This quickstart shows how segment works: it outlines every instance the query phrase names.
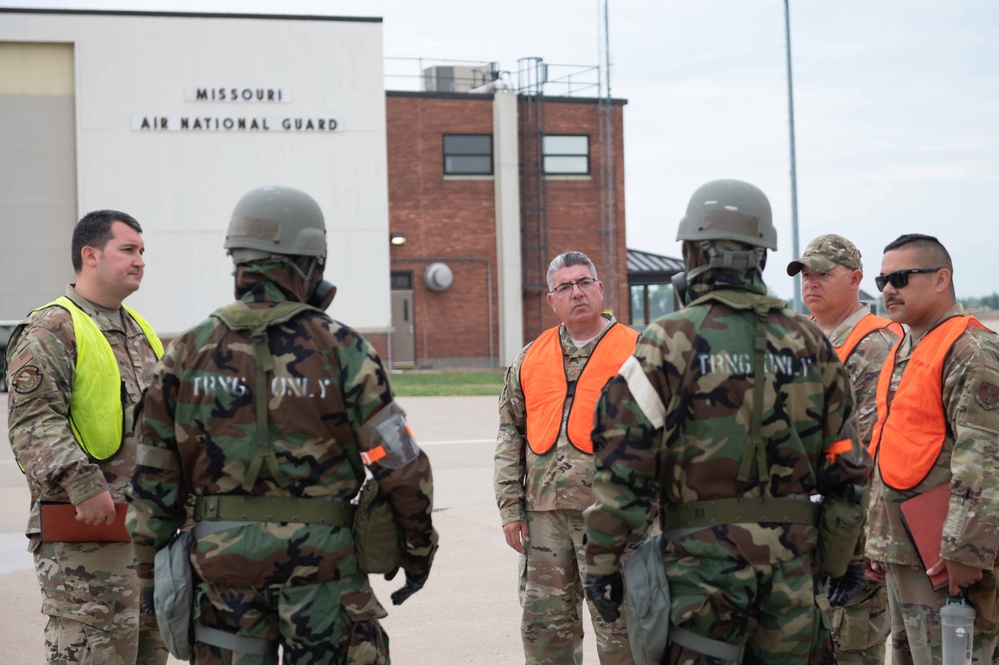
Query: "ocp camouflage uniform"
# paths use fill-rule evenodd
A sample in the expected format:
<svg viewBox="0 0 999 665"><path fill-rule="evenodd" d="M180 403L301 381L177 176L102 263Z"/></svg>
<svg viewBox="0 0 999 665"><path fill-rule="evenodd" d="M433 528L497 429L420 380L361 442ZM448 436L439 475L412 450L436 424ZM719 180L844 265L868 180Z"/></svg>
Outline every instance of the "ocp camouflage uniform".
<svg viewBox="0 0 999 665"><path fill-rule="evenodd" d="M892 663L940 663L941 639L938 610L947 599L947 589L932 591L924 567L900 519L900 502L949 483L951 496L942 538L941 557L985 570L985 583L993 585L999 539L999 352L999 337L993 332L970 326L952 345L943 364L942 401L947 424L942 450L926 477L911 490L899 491L885 485L876 459L868 527L867 557L887 565L889 594L894 596L892 611ZM891 395L896 391L913 352L920 340L907 333L901 342L889 390ZM975 632L975 662L984 663L999 657L999 637ZM933 326L962 313L961 305L955 305ZM986 592L981 583L971 586L971 592ZM991 594L994 608L995 590Z"/></svg>
<svg viewBox="0 0 999 665"><path fill-rule="evenodd" d="M566 422L571 404L569 399L563 408L562 423L555 446L546 455L538 455L528 449L526 434L526 406L520 378L521 365L533 342L523 349L508 370L499 404L500 421L495 458L494 488L503 525L516 521L527 521L530 535L527 551L520 559L520 600L523 610L521 630L527 661L533 665L581 664L583 628L581 620L584 522L581 512L593 502L592 481L594 470L592 457L569 443ZM632 663L624 616L614 623L605 622L591 605L590 609L600 662L604 664ZM563 324L559 331L567 382L577 381L602 334L581 348L575 347ZM613 322L612 315L604 314L604 318Z"/></svg>
<svg viewBox="0 0 999 665"><path fill-rule="evenodd" d="M868 579L858 593L842 607L830 608L829 616L836 653L836 661L842 665L883 665L885 661L885 646L890 629L885 583ZM860 341L846 360L845 364L853 391L861 443L866 448L869 444L873 427L877 417L876 393L878 377L884 361L898 337L889 329L881 328L869 333ZM866 304L826 336L834 347L842 347L856 325L871 312ZM869 501L870 491L864 497Z"/></svg>
<svg viewBox="0 0 999 665"><path fill-rule="evenodd" d="M265 464L252 488L243 488L257 445L253 438L257 422L254 345L247 331L234 331L212 317L173 340L158 366L146 398L143 425L146 437L130 493L130 522L143 590L153 588L152 559L184 522L188 495L242 495L277 497L330 497L349 502L361 484L344 451L361 427L394 399L380 358L363 337L317 310L308 310L269 330L268 343L275 367L267 374L269 438L280 468L290 482L284 489ZM195 622L233 634L281 641L285 664L323 663L378 664L389 662L388 637L377 620L387 615L359 568L351 527L268 521L230 528L199 538L190 556L197 579ZM407 544L403 554L403 568L416 578L428 574L437 538L431 522L432 480L429 460L421 450L416 459L394 471L374 462L369 467L390 501ZM252 308L270 308L289 300L304 301L300 281L286 265L261 262L238 266L237 295ZM278 658L230 651L198 641L195 646L195 663L275 664Z"/></svg>
<svg viewBox="0 0 999 665"><path fill-rule="evenodd" d="M137 323L121 310L110 310L91 303L69 286L64 294L92 318L110 344L120 372L124 407L124 432L120 452L101 462L91 459L78 444L69 425L70 403L76 372L77 343L70 313L61 307L47 307L30 316L13 333L6 360L10 379L9 414L10 440L16 459L25 472L32 499L26 532L43 598L42 613L49 617L45 632L48 663L163 664L167 656L154 619L140 615L138 585L130 543L116 542L41 542L38 501L79 503L108 490L114 503L125 502L123 491L133 472L140 433L134 427L134 409L150 380L156 357Z"/></svg>
<svg viewBox="0 0 999 665"><path fill-rule="evenodd" d="M618 570L627 532L639 526L660 497L666 512L675 504L739 497L807 497L813 493L837 493L848 484L864 484L870 464L858 441L848 378L825 337L813 324L783 307L783 302L769 297L757 271L708 270L689 280L693 303L650 324L640 339L633 357L607 386L598 405L594 435L596 446L595 505L587 511L587 573L609 575ZM667 542L663 560L670 589L672 623L697 635L745 647L744 663L833 663L832 644L816 600L819 584L814 554L818 530L811 523L738 522L680 532ZM755 454L746 485L737 482L744 450L752 444L754 348L759 311L764 313L762 323L766 341L761 431L767 469L761 480ZM666 663L716 663L721 661L671 642Z"/></svg>

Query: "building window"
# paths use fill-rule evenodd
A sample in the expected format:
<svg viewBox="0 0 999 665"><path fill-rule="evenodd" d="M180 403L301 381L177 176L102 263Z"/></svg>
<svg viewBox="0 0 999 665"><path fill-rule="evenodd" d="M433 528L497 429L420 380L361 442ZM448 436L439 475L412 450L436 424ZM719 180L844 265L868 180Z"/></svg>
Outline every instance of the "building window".
<svg viewBox="0 0 999 665"><path fill-rule="evenodd" d="M674 296L672 284L640 284L630 286L631 306L631 326L645 326L662 316L674 311Z"/></svg>
<svg viewBox="0 0 999 665"><path fill-rule="evenodd" d="M444 175L493 175L493 148L491 135L478 135L444 134L443 139Z"/></svg>
<svg viewBox="0 0 999 665"><path fill-rule="evenodd" d="M400 272L392 271L390 275L390 284L392 290L413 290L413 274L411 271L405 272Z"/></svg>
<svg viewBox="0 0 999 665"><path fill-rule="evenodd" d="M589 136L563 136L545 135L543 139L543 163L545 175L589 175L590 171L589 158Z"/></svg>

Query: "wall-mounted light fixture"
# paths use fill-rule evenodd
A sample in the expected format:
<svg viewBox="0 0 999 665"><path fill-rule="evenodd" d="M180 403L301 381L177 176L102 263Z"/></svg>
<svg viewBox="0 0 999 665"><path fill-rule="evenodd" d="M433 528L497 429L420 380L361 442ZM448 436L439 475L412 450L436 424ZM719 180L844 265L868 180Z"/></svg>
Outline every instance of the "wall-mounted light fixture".
<svg viewBox="0 0 999 665"><path fill-rule="evenodd" d="M405 244L407 240L406 234L402 233L390 233L390 244L394 246L400 246Z"/></svg>

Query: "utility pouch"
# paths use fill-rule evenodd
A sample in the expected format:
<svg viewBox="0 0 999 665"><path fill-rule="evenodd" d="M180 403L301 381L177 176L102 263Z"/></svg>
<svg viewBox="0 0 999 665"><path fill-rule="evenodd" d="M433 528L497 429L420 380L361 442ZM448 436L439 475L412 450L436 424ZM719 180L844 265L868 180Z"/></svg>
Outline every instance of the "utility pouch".
<svg viewBox="0 0 999 665"><path fill-rule="evenodd" d="M824 497L818 525L819 532L816 559L819 572L826 575L831 579L843 576L846 572L848 564L853 560L857 544L861 536L866 514L861 504L836 495L828 495Z"/></svg>
<svg viewBox="0 0 999 665"><path fill-rule="evenodd" d="M670 626L670 597L663 559L664 538L659 534L646 538L631 555L624 566L626 592L625 596L627 609L626 615L629 639L633 657L636 665L657 665L662 662L667 649Z"/></svg>
<svg viewBox="0 0 999 665"><path fill-rule="evenodd" d="M392 508L387 499L379 494L377 481L369 476L364 481L358 493L351 502L356 506L353 529L359 569L362 574L382 574L391 572L401 565L401 533L397 526Z"/></svg>
<svg viewBox="0 0 999 665"><path fill-rule="evenodd" d="M175 536L168 545L156 553L154 563L154 605L157 624L167 649L173 657L186 661L190 659L194 644L193 617L194 589L193 577L189 555L195 541L194 531L188 529Z"/></svg>
<svg viewBox="0 0 999 665"><path fill-rule="evenodd" d="M984 569L982 578L967 589L968 602L976 609L975 630L986 635L996 635L999 631L999 585L994 571Z"/></svg>

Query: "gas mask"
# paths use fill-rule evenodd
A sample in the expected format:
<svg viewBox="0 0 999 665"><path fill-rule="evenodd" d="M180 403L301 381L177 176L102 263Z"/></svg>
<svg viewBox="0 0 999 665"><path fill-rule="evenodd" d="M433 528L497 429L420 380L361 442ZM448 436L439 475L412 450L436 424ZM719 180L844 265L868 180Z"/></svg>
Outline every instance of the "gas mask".
<svg viewBox="0 0 999 665"><path fill-rule="evenodd" d="M675 307L678 311L688 304L689 296L687 287L686 274L683 270L673 275L671 278L675 301Z"/></svg>
<svg viewBox="0 0 999 665"><path fill-rule="evenodd" d="M337 287L330 281L323 279L316 284L309 296L307 300L307 304L322 310L326 310L332 302L337 292Z"/></svg>

